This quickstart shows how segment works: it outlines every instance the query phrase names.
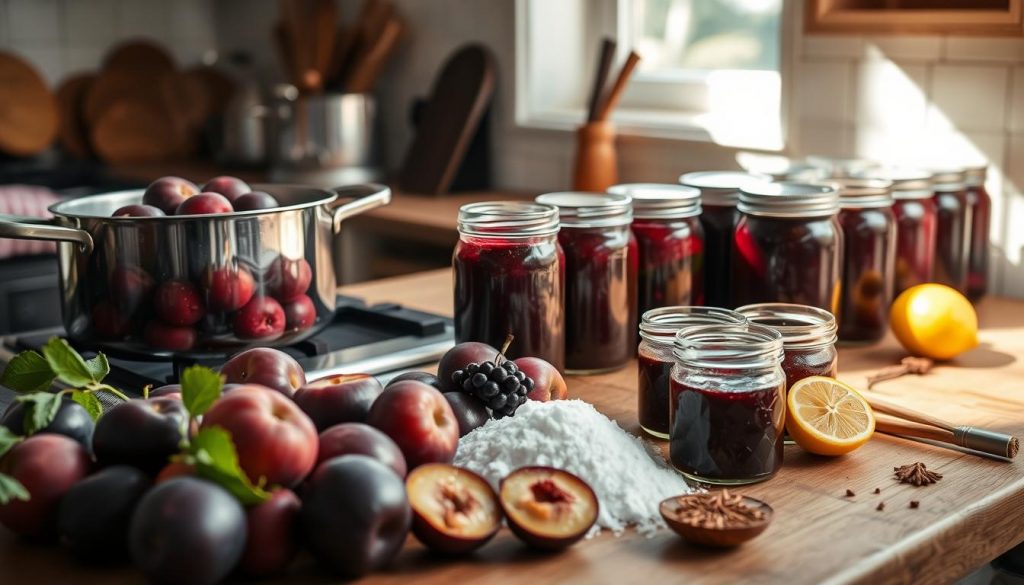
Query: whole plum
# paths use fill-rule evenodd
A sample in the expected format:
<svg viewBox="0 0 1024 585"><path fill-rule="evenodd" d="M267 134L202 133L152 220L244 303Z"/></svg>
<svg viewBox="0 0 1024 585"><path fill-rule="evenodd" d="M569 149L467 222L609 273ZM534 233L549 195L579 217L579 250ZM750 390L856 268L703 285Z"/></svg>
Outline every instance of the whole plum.
<svg viewBox="0 0 1024 585"><path fill-rule="evenodd" d="M158 208L166 215L173 215L178 207L184 200L197 194L199 191L194 183L179 177L163 177L150 184L145 191L142 200L143 204Z"/></svg>

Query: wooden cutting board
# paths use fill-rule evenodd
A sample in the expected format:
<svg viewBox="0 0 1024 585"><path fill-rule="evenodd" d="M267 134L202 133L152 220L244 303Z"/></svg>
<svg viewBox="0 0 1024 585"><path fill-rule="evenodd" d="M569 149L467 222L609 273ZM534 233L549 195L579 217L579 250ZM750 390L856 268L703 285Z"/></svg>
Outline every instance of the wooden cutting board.
<svg viewBox="0 0 1024 585"><path fill-rule="evenodd" d="M64 150L74 157L79 158L88 158L91 154L91 148L89 144L88 131L83 118L83 104L85 95L96 76L90 73L80 73L64 79L56 91L56 97L60 114L59 130L58 139Z"/></svg>
<svg viewBox="0 0 1024 585"><path fill-rule="evenodd" d="M14 54L0 51L0 152L16 156L33 156L45 150L54 140L57 135L59 114L56 100L41 77L31 65Z"/></svg>
<svg viewBox="0 0 1024 585"><path fill-rule="evenodd" d="M110 50L103 59L102 70L139 70L157 73L174 71L177 67L173 58L165 49L156 43L140 39L133 39L121 43Z"/></svg>
<svg viewBox="0 0 1024 585"><path fill-rule="evenodd" d="M166 160L181 152L183 137L183 127L169 112L167 108L142 99L125 97L115 101L105 109L91 128L91 142L98 156L107 163L114 164L152 162Z"/></svg>
<svg viewBox="0 0 1024 585"><path fill-rule="evenodd" d="M458 50L445 64L433 85L431 95L425 106L412 143L406 154L399 178L399 187L406 192L438 195L448 191L468 146L493 95L496 76L495 58L489 49L481 45L468 45Z"/></svg>

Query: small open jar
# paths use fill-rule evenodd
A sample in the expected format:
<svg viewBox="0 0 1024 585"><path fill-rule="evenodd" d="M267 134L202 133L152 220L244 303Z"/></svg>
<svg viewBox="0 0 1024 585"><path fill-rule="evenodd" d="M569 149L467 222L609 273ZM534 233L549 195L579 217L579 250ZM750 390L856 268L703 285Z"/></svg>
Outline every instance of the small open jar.
<svg viewBox="0 0 1024 585"><path fill-rule="evenodd" d="M610 371L624 366L634 355L636 328L636 296L637 246L629 228L632 218L631 198L626 195L600 194L576 192L560 192L540 195L536 199L537 204L550 205L558 209L560 222L558 241L564 253L565 295L565 369L573 374L589 374Z"/></svg>
<svg viewBox="0 0 1024 585"><path fill-rule="evenodd" d="M511 332L515 339L506 354L510 359L526 356L540 357L561 370L564 366L563 254L557 240L559 227L558 210L552 206L526 202L505 201L464 205L459 211L458 226L461 238L453 253L455 336L457 342L477 341L500 347Z"/></svg>
<svg viewBox="0 0 1024 585"><path fill-rule="evenodd" d="M785 375L781 367L783 356L782 336L775 329L751 323L745 328L727 325L714 325L682 329L676 336L670 394L670 431L669 454L672 465L690 479L713 484L744 484L770 479L782 465L786 393Z"/></svg>
<svg viewBox="0 0 1024 585"><path fill-rule="evenodd" d="M835 317L827 311L811 306L783 303L760 303L737 308L736 312L744 316L751 323L767 326L779 332L783 338L784 354L782 368L786 377L787 389L801 379L812 376L836 377L837 372L838 354L836 348L837 326Z"/></svg>
<svg viewBox="0 0 1024 585"><path fill-rule="evenodd" d="M735 311L713 307L671 306L651 310L644 313L639 327L641 340L638 350L638 419L643 431L656 438L669 439L669 388L672 368L674 364L673 350L677 331L688 327L717 324L743 326L747 320Z"/></svg>

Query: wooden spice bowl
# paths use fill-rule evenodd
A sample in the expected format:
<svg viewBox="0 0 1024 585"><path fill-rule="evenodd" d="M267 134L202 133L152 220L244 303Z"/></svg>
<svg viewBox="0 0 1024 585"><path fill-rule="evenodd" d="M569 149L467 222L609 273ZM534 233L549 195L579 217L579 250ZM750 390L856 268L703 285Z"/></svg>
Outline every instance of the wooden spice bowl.
<svg viewBox="0 0 1024 585"><path fill-rule="evenodd" d="M764 532L773 518L773 508L766 503L751 497L743 496L743 503L750 508L760 510L764 515L762 519L752 521L747 525L721 528L708 528L696 526L679 520L678 513L681 507L680 500L704 494L689 494L687 495L670 497L662 501L659 506L659 511L669 527L686 541L692 543L711 547L726 548L736 547Z"/></svg>

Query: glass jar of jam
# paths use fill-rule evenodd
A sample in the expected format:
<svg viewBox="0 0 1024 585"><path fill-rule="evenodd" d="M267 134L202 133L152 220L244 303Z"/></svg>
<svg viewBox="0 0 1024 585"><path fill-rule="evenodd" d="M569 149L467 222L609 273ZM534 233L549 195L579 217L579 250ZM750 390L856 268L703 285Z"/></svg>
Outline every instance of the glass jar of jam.
<svg viewBox="0 0 1024 585"><path fill-rule="evenodd" d="M836 349L837 325L834 315L825 310L810 306L782 303L760 303L737 308L736 312L742 315L751 323L767 326L779 332L783 339L784 357L781 365L785 374L787 389L801 379L813 376L837 377L838 353Z"/></svg>
<svg viewBox="0 0 1024 585"><path fill-rule="evenodd" d="M703 288L704 296L703 304L720 307L734 306L730 297L732 241L739 214L736 208L739 197L739 190L744 184L759 182L770 182L771 177L766 175L735 171L705 171L684 174L678 179L682 185L698 189L700 193L701 212L699 217L704 236Z"/></svg>
<svg viewBox="0 0 1024 585"><path fill-rule="evenodd" d="M866 177L890 180L894 201L892 209L896 222L896 248L894 272L894 296L913 286L932 281L936 240L937 213L931 183L931 172L906 169L889 169L870 173Z"/></svg>
<svg viewBox="0 0 1024 585"><path fill-rule="evenodd" d="M958 169L936 171L932 178L937 217L936 259L934 277L936 282L950 286L963 293L967 291L969 261L971 241L971 229L973 225L973 209L968 200L965 171Z"/></svg>
<svg viewBox="0 0 1024 585"><path fill-rule="evenodd" d="M631 228L638 247L637 306L638 316L654 308L676 305L704 305L703 284L703 231L697 217L701 211L699 190L678 185L637 183L611 186L609 193L631 196L633 204L633 219Z"/></svg>
<svg viewBox="0 0 1024 585"><path fill-rule="evenodd" d="M896 221L892 209L893 200L890 181L875 179L832 179L831 184L838 187L840 210L838 220L843 230L844 252L841 302L838 316L839 338L842 342L864 343L880 340L888 329L889 307L892 301L896 240Z"/></svg>
<svg viewBox="0 0 1024 585"><path fill-rule="evenodd" d="M670 387L670 428L669 457L672 465L690 479L713 484L744 484L770 479L782 465L786 393L785 375L782 370L783 346L781 335L773 329L751 323L745 329L724 325L716 325L687 328L677 334L674 351L675 360Z"/></svg>
<svg viewBox="0 0 1024 585"><path fill-rule="evenodd" d="M567 372L577 374L606 372L622 367L634 356L636 333L636 295L637 247L630 231L632 216L630 196L622 195L565 192L544 194L537 197L537 203L557 207L561 224L557 239L564 251L565 281L565 366Z"/></svg>
<svg viewBox="0 0 1024 585"><path fill-rule="evenodd" d="M987 166L968 167L965 172L967 203L971 211L972 224L971 222L967 285L967 296L975 302L985 295L988 289L989 238L991 215L991 198L985 186Z"/></svg>
<svg viewBox="0 0 1024 585"><path fill-rule="evenodd" d="M741 215L733 240L733 298L736 305L770 302L785 302L814 306L837 314L839 305L843 242L842 231L835 217L838 212L838 197L834 187L797 183L780 182L748 184L741 189L738 207Z"/></svg>
<svg viewBox="0 0 1024 585"><path fill-rule="evenodd" d="M686 327L717 324L743 326L747 321L744 316L730 310L712 307L673 306L653 309L644 313L639 328L641 340L638 350L638 417L641 428L649 435L662 439L669 439L669 388L672 368L675 362L673 354L676 333Z"/></svg>
<svg viewBox="0 0 1024 585"><path fill-rule="evenodd" d="M558 209L549 205L511 201L467 204L460 209L458 220L460 239L453 254L455 335L457 342L478 341L500 348L510 333L515 337L506 354L511 359L526 356L541 357L560 370L564 369L565 336L564 331L563 254L557 240L559 225Z"/></svg>

